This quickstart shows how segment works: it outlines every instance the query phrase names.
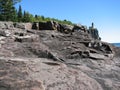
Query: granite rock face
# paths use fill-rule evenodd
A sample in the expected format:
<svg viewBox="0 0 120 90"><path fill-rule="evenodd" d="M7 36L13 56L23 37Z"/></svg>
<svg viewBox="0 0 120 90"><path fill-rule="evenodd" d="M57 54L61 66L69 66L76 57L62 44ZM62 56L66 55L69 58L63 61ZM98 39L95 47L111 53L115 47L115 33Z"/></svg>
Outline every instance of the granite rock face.
<svg viewBox="0 0 120 90"><path fill-rule="evenodd" d="M117 48L105 42L103 42L98 39L93 38L89 32L86 27L80 26L75 26L63 25L64 29L51 30L34 30L26 28L20 28L25 25L23 23L21 27L14 27L14 25L8 22L4 22L0 22L0 33L4 31L4 34L0 34L0 90L119 90L120 86L120 67L119 48ZM6 23L6 26L10 26L9 28L4 26L5 24ZM56 26L61 24L57 23L56 22ZM8 31L9 35L5 32ZM63 32L59 31L63 30Z"/></svg>
<svg viewBox="0 0 120 90"><path fill-rule="evenodd" d="M1 79L0 86L0 90L61 90L68 90L66 89L73 90L82 90L86 89L91 90L103 90L98 82L91 78L87 76L87 75L80 71L74 70L76 69L69 68L64 64L57 62L50 61L48 58L48 60L41 58L37 59L33 59L21 58L23 59L17 58L1 58L0 61L0 81Z"/></svg>
<svg viewBox="0 0 120 90"><path fill-rule="evenodd" d="M30 70L28 65L27 67L27 60L22 59L18 58L13 58L15 59L9 58L0 58L0 90L45 90L43 85L41 81L33 80L31 79L29 75L30 75L29 72Z"/></svg>
<svg viewBox="0 0 120 90"><path fill-rule="evenodd" d="M14 27L14 26L13 22L0 22L0 29L13 29Z"/></svg>
<svg viewBox="0 0 120 90"><path fill-rule="evenodd" d="M32 27L32 23L14 23L14 27L17 28L24 29L28 30L26 29L30 30Z"/></svg>
<svg viewBox="0 0 120 90"><path fill-rule="evenodd" d="M32 26L32 29L41 30L60 30L60 24L58 22L52 21L48 21L46 22L34 22Z"/></svg>

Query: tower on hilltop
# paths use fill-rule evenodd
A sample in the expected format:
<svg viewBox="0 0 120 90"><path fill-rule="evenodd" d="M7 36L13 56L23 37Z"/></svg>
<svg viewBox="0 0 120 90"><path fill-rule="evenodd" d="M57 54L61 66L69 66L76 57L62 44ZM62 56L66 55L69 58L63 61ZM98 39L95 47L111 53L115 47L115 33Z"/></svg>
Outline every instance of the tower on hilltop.
<svg viewBox="0 0 120 90"><path fill-rule="evenodd" d="M92 21L92 28L94 28L94 23Z"/></svg>
<svg viewBox="0 0 120 90"><path fill-rule="evenodd" d="M92 38L99 40L100 40L99 33L97 29L98 28L94 28L94 23L92 22L91 26L89 28L89 33L91 34Z"/></svg>

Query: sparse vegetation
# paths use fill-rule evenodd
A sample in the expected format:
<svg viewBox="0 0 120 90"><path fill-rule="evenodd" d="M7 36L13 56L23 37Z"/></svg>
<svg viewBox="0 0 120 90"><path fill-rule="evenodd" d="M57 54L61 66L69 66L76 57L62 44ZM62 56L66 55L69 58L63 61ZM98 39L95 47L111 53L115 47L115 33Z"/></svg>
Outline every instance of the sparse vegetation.
<svg viewBox="0 0 120 90"><path fill-rule="evenodd" d="M14 5L22 0L0 0L0 21L6 21L21 22L35 22L46 21L50 21L51 20L56 21L62 24L67 24L72 25L73 23L72 22L65 19L66 20L59 20L54 18L46 17L42 16L44 15L39 16L41 15L33 15L26 11L23 11L21 5L20 5L18 10L16 9Z"/></svg>

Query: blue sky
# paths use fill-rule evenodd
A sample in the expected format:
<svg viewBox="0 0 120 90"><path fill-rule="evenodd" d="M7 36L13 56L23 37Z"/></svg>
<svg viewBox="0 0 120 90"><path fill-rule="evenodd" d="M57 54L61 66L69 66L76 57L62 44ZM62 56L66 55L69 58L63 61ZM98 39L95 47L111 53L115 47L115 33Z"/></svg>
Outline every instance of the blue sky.
<svg viewBox="0 0 120 90"><path fill-rule="evenodd" d="M28 11L33 14L42 15L46 17L51 17L56 18L62 20L66 19L71 21L74 23L86 25L89 27L93 21L95 25L95 26L99 31L99 33L102 39L102 41L113 42L120 42L120 0L22 0L22 2L17 4L16 7L18 7L18 5L21 5L23 10L24 10Z"/></svg>

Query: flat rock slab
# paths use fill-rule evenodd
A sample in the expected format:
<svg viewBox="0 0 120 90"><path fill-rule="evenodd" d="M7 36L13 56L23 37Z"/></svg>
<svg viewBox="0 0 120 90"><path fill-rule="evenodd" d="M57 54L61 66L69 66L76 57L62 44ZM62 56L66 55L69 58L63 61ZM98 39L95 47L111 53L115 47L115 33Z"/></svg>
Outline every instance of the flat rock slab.
<svg viewBox="0 0 120 90"><path fill-rule="evenodd" d="M103 55L94 53L93 55L93 53L89 53L89 57L93 59L100 60L102 59L103 60L107 59L107 57Z"/></svg>
<svg viewBox="0 0 120 90"><path fill-rule="evenodd" d="M22 59L16 58L1 58L0 61L0 90L103 90L100 84L95 80L91 78L84 73L71 68L68 68L66 65L59 62L54 62L46 59L40 58L33 59L31 58L20 58Z"/></svg>
<svg viewBox="0 0 120 90"><path fill-rule="evenodd" d="M21 59L21 60L17 58L12 60L10 58L4 59L6 58L1 58L0 61L0 90L45 90L43 86L42 85L41 81L37 81L36 79L36 81L30 78L28 78L29 76L29 67L27 65L27 61Z"/></svg>

